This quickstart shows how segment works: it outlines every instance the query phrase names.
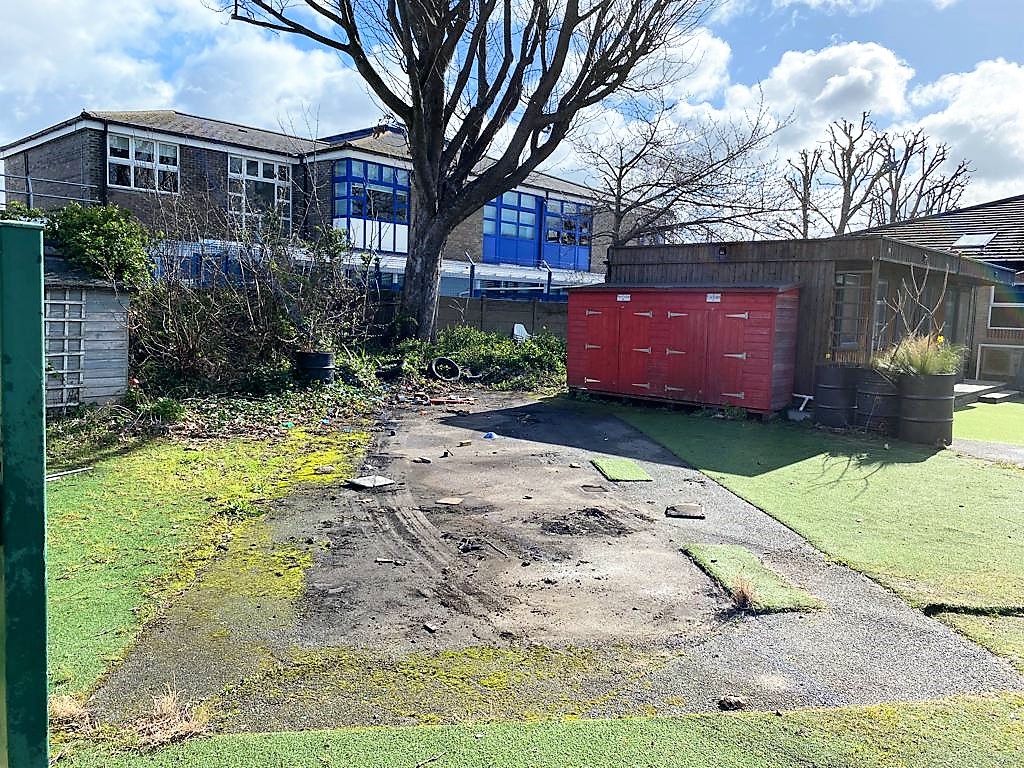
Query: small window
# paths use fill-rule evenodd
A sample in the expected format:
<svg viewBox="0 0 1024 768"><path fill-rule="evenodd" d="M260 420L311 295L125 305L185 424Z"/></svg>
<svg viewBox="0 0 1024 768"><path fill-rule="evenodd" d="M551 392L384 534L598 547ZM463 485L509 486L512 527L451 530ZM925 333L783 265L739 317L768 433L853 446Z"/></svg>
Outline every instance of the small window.
<svg viewBox="0 0 1024 768"><path fill-rule="evenodd" d="M995 238L997 233L983 233L979 234L964 234L951 246L955 249L977 249L984 248Z"/></svg>
<svg viewBox="0 0 1024 768"><path fill-rule="evenodd" d="M150 163L154 162L154 143L151 141L136 141L135 152L135 160L146 163Z"/></svg>
<svg viewBox="0 0 1024 768"><path fill-rule="evenodd" d="M146 189L150 190L155 189L155 176L154 171L151 167L136 166L134 170L134 182L133 186L137 188Z"/></svg>
<svg viewBox="0 0 1024 768"><path fill-rule="evenodd" d="M176 145L161 143L159 145L159 164L167 166L178 166L178 148Z"/></svg>
<svg viewBox="0 0 1024 768"><path fill-rule="evenodd" d="M989 317L989 327L995 329L1024 329L1024 285L1018 286L994 286Z"/></svg>
<svg viewBox="0 0 1024 768"><path fill-rule="evenodd" d="M119 158L128 159L130 156L130 139L127 137L112 135L109 138L109 156L112 158Z"/></svg>
<svg viewBox="0 0 1024 768"><path fill-rule="evenodd" d="M259 161L255 160L246 160L246 168L245 175L254 178L259 176Z"/></svg>
<svg viewBox="0 0 1024 768"><path fill-rule="evenodd" d="M285 182L289 181L290 173L290 167L285 164L279 164L277 171L277 177L279 181L283 181Z"/></svg>
<svg viewBox="0 0 1024 768"><path fill-rule="evenodd" d="M131 166L112 163L109 165L108 180L109 184L117 186L131 187Z"/></svg>
<svg viewBox="0 0 1024 768"><path fill-rule="evenodd" d="M231 156L229 159L229 174L242 175L243 162L241 157L235 156Z"/></svg>
<svg viewBox="0 0 1024 768"><path fill-rule="evenodd" d="M277 175L276 171L276 167L274 163L264 162L262 165L262 177L265 179L275 179Z"/></svg>

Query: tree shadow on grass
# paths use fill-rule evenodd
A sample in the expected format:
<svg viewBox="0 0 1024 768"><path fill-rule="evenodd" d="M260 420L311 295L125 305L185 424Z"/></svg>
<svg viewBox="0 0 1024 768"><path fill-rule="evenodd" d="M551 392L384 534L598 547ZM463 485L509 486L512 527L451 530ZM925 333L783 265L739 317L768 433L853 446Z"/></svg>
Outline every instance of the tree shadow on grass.
<svg viewBox="0 0 1024 768"><path fill-rule="evenodd" d="M893 438L838 433L790 422L715 418L703 413L650 405L626 405L605 401L575 401L561 396L527 404L447 417L441 422L481 433L494 432L497 436L530 440L669 465L688 466L702 471L749 477L758 476L817 457L822 457L821 484L837 484L855 470L865 481L887 464L920 464L936 454L937 449L903 443Z"/></svg>

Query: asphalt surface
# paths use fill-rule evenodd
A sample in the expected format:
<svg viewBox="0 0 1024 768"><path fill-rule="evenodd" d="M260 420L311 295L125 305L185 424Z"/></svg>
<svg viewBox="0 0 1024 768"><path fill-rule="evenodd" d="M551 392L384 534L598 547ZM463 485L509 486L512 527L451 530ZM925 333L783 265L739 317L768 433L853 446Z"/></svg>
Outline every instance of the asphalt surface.
<svg viewBox="0 0 1024 768"><path fill-rule="evenodd" d="M774 709L917 700L977 692L1024 689L1024 679L1009 665L860 574L830 561L790 529L725 489L618 419L576 409L564 402L535 402L511 395L483 394L470 406L399 409L383 426L362 470L395 479L392 488L376 493L328 487L308 490L273 505L268 517L275 542L309 550L314 560L298 603L266 598L223 597L201 581L154 621L92 699L103 720L126 721L144 710L169 682L192 700L216 699L219 710L236 713L222 726L229 730L268 730L420 722L449 722L523 715L535 698L542 712L592 716L713 711L723 696L745 696L749 708ZM448 701L429 688L413 701L408 691L372 692L409 653L444 653L476 648L593 648L590 665L538 679L523 673L489 710L486 690ZM758 616L735 614L726 595L679 550L687 543L725 543L746 545L771 568L824 601L822 610ZM340 679L335 656L302 667L294 664L295 651L316 653L355 648L380 662L380 669ZM589 464L600 455L629 457L646 469L654 482L610 483ZM665 518L665 507L687 501L704 505L706 520ZM558 709L570 697L586 705Z"/></svg>
<svg viewBox="0 0 1024 768"><path fill-rule="evenodd" d="M952 449L962 454L998 463L1012 464L1024 469L1024 446L1015 445L1006 443L974 440L969 439L955 438L952 444Z"/></svg>

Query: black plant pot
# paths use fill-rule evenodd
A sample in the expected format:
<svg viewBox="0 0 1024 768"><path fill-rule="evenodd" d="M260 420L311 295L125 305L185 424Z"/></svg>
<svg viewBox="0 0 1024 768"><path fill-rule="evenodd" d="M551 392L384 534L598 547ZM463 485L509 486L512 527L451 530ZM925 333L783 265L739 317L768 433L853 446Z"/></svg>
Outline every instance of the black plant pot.
<svg viewBox="0 0 1024 768"><path fill-rule="evenodd" d="M333 352L319 351L298 351L296 355L296 373L298 378L305 382L317 382L330 383L334 380L335 356Z"/></svg>
<svg viewBox="0 0 1024 768"><path fill-rule="evenodd" d="M899 426L899 437L909 442L935 446L948 445L952 442L955 397L954 390L957 373L924 375L904 375L900 381L901 404Z"/></svg>
<svg viewBox="0 0 1024 768"><path fill-rule="evenodd" d="M857 380L860 369L853 365L818 365L815 370L814 413L816 422L826 426L843 428L853 425L856 409L856 396Z"/></svg>
<svg viewBox="0 0 1024 768"><path fill-rule="evenodd" d="M894 376L885 374L872 368L864 368L858 372L855 422L858 426L887 435L895 435L898 429L900 408L900 400L897 380Z"/></svg>

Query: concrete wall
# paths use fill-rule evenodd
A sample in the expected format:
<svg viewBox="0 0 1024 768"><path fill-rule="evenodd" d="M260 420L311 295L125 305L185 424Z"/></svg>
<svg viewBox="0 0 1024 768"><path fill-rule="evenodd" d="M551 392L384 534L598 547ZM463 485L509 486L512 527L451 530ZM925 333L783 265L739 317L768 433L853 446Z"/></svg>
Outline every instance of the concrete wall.
<svg viewBox="0 0 1024 768"><path fill-rule="evenodd" d="M471 299L442 297L438 306L437 329L458 325L469 325L484 330L510 335L516 322L523 324L530 333L546 330L561 338L566 339L568 306L565 302L532 302L491 299Z"/></svg>

